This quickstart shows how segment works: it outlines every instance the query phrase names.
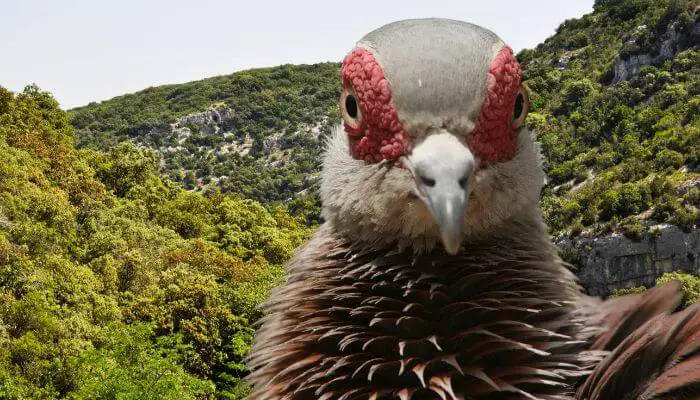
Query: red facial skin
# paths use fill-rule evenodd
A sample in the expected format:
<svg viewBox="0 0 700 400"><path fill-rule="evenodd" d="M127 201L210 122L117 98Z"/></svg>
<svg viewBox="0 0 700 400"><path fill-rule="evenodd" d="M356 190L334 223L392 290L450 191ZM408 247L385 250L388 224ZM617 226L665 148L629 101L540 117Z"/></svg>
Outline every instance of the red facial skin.
<svg viewBox="0 0 700 400"><path fill-rule="evenodd" d="M412 151L412 139L404 129L398 117L397 111L392 101L391 87L384 75L383 70L370 51L358 47L349 53L343 61L342 72L344 91L355 94L360 112L359 121L345 120L344 128L349 137L350 151L353 158L373 162L388 160L396 160ZM517 93L520 88L521 69L509 46L504 46L493 60L489 68L487 93L483 102L479 119L474 129L467 137L467 144L470 149L480 160L482 165L502 162L512 159L516 151L518 127L514 126L512 119Z"/></svg>
<svg viewBox="0 0 700 400"><path fill-rule="evenodd" d="M484 164L493 164L507 161L513 158L517 147L517 137L519 128L514 125L512 120L517 94L520 88L521 69L510 47L504 46L492 62L489 69L487 94L482 105L481 112L477 125L467 138L468 147Z"/></svg>
<svg viewBox="0 0 700 400"><path fill-rule="evenodd" d="M354 92L360 109L361 117L358 124L351 124L346 119L344 127L349 138L351 155L355 158L371 162L378 162L384 160L396 160L402 156L410 153L412 148L412 141L399 121L396 109L391 100L392 94L389 83L384 76L383 70L372 54L368 50L361 48L356 48L345 57L342 68L342 74L344 90Z"/></svg>

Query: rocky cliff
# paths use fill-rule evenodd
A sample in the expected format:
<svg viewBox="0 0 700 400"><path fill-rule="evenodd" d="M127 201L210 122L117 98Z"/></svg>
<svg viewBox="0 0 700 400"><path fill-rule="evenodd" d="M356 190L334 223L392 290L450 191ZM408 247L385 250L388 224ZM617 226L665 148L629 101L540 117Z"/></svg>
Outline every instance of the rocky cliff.
<svg viewBox="0 0 700 400"><path fill-rule="evenodd" d="M681 271L700 275L700 230L694 229L688 233L684 232L677 227L669 225L660 225L653 232L646 235L640 240L635 240L616 234L609 236L563 240L556 244L564 253L579 259L574 271L583 287L592 295L607 296L616 289L642 286L651 287L659 276L666 272Z"/></svg>
<svg viewBox="0 0 700 400"><path fill-rule="evenodd" d="M629 78L638 74L643 67L653 65L661 65L664 61L672 59L680 52L689 48L696 48L700 43L700 22L696 21L685 33L681 30L678 23L670 23L665 32L661 36L655 46L646 50L641 49L637 42L641 40L647 33L650 28L646 25L641 25L636 28L631 38L624 44L623 49L628 48L632 48L631 53L629 50L616 56L613 69L615 74L611 83L616 84L629 79Z"/></svg>

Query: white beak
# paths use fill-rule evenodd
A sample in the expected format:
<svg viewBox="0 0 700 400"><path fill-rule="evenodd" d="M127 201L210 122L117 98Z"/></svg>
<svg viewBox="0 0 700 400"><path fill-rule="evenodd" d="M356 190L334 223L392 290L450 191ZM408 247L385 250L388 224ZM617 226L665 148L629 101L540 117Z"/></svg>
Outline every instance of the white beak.
<svg viewBox="0 0 700 400"><path fill-rule="evenodd" d="M416 189L419 196L425 203L439 228L443 244L447 252L454 255L459 251L462 240L462 229L468 196L468 185L476 163L473 155L462 141L452 134L446 131L428 136L425 140L415 147L411 155L407 157L408 161L407 166L412 172L416 182Z"/></svg>

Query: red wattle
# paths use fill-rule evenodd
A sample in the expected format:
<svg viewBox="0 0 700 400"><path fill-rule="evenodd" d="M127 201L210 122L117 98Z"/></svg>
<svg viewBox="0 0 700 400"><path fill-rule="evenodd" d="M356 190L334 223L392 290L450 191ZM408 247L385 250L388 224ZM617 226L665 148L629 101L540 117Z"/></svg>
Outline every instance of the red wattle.
<svg viewBox="0 0 700 400"><path fill-rule="evenodd" d="M344 127L349 139L351 155L355 158L371 162L378 162L384 160L395 160L411 152L412 146L411 138L403 128L398 118L397 111L391 100L392 96L390 85L384 75L383 70L369 50L361 48L355 48L344 59L342 69L343 84L346 90L352 90L357 97L361 114L361 120L359 126L351 126L346 122Z"/></svg>
<svg viewBox="0 0 700 400"><path fill-rule="evenodd" d="M511 120L517 94L520 87L521 69L510 47L504 45L489 67L487 92L476 127L468 136L467 141L470 150L480 158L483 164L492 164L507 161L513 158L517 145L517 130L513 126Z"/></svg>

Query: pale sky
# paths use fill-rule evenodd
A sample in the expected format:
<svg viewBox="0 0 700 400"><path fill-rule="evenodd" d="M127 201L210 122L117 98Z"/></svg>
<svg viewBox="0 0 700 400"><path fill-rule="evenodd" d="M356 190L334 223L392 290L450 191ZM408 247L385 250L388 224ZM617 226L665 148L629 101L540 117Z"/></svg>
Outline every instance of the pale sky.
<svg viewBox="0 0 700 400"><path fill-rule="evenodd" d="M377 0L322 1L304 0L275 1L255 0L245 1L117 0L0 0L0 85L17 92L32 81L54 94L65 109L167 83L181 83L256 67L340 60L364 34L386 23L400 19L423 17L444 17L476 23L494 31L516 51L533 47L554 33L557 26L566 19L579 17L592 11L593 0L464 0L460 1L426 0L381 1Z"/></svg>

